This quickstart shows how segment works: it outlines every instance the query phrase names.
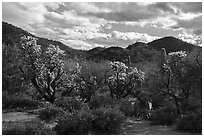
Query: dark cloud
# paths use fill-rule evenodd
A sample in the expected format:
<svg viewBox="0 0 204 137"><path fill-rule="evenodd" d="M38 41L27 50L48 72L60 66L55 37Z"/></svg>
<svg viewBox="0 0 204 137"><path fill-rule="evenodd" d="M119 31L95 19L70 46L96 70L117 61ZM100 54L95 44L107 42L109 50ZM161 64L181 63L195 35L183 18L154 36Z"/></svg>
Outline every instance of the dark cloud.
<svg viewBox="0 0 204 137"><path fill-rule="evenodd" d="M90 13L90 15L94 15L99 18L103 18L107 20L111 20L119 22L128 21L140 21L138 20L149 18L153 16L151 13L142 14L144 13L137 14L125 12L114 13L110 12L112 13L100 13L98 14Z"/></svg>
<svg viewBox="0 0 204 137"><path fill-rule="evenodd" d="M99 18L103 18L109 20L118 21L116 22L131 21L138 21L144 19L156 18L159 16L177 15L180 13L201 13L202 11L202 3L200 2L161 2L149 4L145 5L139 4L135 2L123 3L124 2L117 4L110 3L110 5L107 5L107 3L103 3L95 4L96 6L101 7L105 7L110 9L112 11L108 13L103 12L101 13L87 13L90 15L95 16ZM174 8L175 8L181 12L178 13L174 13L176 12Z"/></svg>
<svg viewBox="0 0 204 137"><path fill-rule="evenodd" d="M180 2L176 3L173 3L171 4L175 6L183 12L186 13L190 12L193 13L202 13L202 2Z"/></svg>
<svg viewBox="0 0 204 137"><path fill-rule="evenodd" d="M172 8L170 3L164 2L158 2L160 3L156 3L148 6L150 8L148 9L157 10L161 10L161 11L173 13L174 11Z"/></svg>
<svg viewBox="0 0 204 137"><path fill-rule="evenodd" d="M135 33L126 33L125 32L146 33L150 35L164 36L167 34L171 34L175 36L182 31L197 35L202 35L202 2L171 2L148 3L128 2L108 2L86 3L60 3L56 2L52 3L20 3L2 2L2 19L18 26L30 32L33 32L37 35L43 35L49 38L60 40L64 40L64 42L75 46L76 44L80 45L84 45L84 47L90 48L92 43L111 45L127 45L131 42L128 38L133 38L136 36L129 35ZM113 38L110 33L114 30L125 33L120 34L128 36L127 40ZM88 43L83 42L81 39L93 40ZM107 23L115 23L115 25L112 24L107 27ZM174 28L184 28L175 31ZM105 37L110 35L111 38ZM162 26L167 26L167 29Z"/></svg>
<svg viewBox="0 0 204 137"><path fill-rule="evenodd" d="M161 14L158 10L155 10L155 8L150 8L147 6L143 6L139 5L136 3L128 3L119 5L117 5L121 7L116 7L117 10L112 9L111 8L112 12L106 13L89 13L89 15L91 15L95 16L99 18L103 18L109 20L118 21L116 22L131 21L138 21L142 19L147 19L153 17L155 17Z"/></svg>
<svg viewBox="0 0 204 137"><path fill-rule="evenodd" d="M199 17L196 17L190 20L178 20L176 25L172 26L172 28L183 28L188 30L192 30L193 33L199 35L202 33L202 16L197 16Z"/></svg>
<svg viewBox="0 0 204 137"><path fill-rule="evenodd" d="M202 29L196 29L192 32L197 35L201 35L202 33Z"/></svg>

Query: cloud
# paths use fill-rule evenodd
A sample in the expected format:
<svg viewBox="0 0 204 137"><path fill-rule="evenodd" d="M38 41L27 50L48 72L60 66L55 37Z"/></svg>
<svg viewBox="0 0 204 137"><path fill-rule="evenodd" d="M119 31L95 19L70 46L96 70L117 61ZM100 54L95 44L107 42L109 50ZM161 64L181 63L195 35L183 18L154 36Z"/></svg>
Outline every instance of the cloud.
<svg viewBox="0 0 204 137"><path fill-rule="evenodd" d="M174 13L174 10L170 3L166 2L160 2L156 3L148 5L149 10L150 9L152 9L161 10L159 11Z"/></svg>
<svg viewBox="0 0 204 137"><path fill-rule="evenodd" d="M161 38L157 36L151 36L147 34L138 33L134 32L123 32L113 31L111 35L113 39L129 40L132 41L138 41L146 43L150 42L156 39L157 39Z"/></svg>
<svg viewBox="0 0 204 137"><path fill-rule="evenodd" d="M99 46L117 45L123 47L136 41L148 42L160 37L157 36L166 36L167 33L176 36L183 31L188 34L189 33L194 36L201 36L202 32L202 3L197 2L193 3L175 2L166 2L164 3L148 2L141 3L135 2L83 2L66 3L60 2L22 3L2 2L2 16L3 20L20 27L36 35L51 39L63 41L73 47L85 49L88 49L92 47ZM185 36L180 34L183 38ZM194 38L189 36L188 36L190 38ZM187 40L186 34L185 37Z"/></svg>
<svg viewBox="0 0 204 137"><path fill-rule="evenodd" d="M92 49L96 47L106 47L106 45L99 44L87 42L82 40L76 40L78 39L74 40L69 39L65 40L67 39L61 39L61 42L73 48L83 50L88 50Z"/></svg>
<svg viewBox="0 0 204 137"><path fill-rule="evenodd" d="M29 24L39 24L44 22L45 21L44 14L48 12L47 11L45 7L42 3L16 3L8 2L10 3L4 2L2 4L3 20L5 20L21 27L27 30L34 31L34 27L33 29Z"/></svg>
<svg viewBox="0 0 204 137"><path fill-rule="evenodd" d="M201 35L197 35L191 34L185 32L183 33L178 35L178 38L182 39L182 40L195 45L201 46L202 42L202 38Z"/></svg>
<svg viewBox="0 0 204 137"><path fill-rule="evenodd" d="M52 3L54 2L45 2L42 4L49 8L53 10L55 10L59 8L61 4L62 5L64 4L59 2Z"/></svg>
<svg viewBox="0 0 204 137"><path fill-rule="evenodd" d="M148 6L129 2L131 3L126 3L122 4L114 5L115 7L111 9L111 12L105 13L91 13L88 15L92 15L97 17L107 19L105 20L110 20L119 22L128 21L138 21L144 19L155 17L161 14L161 12L160 11L155 9L156 8L149 8ZM111 5L113 5L112 2ZM109 7L111 7L110 5Z"/></svg>
<svg viewBox="0 0 204 137"><path fill-rule="evenodd" d="M75 11L65 11L60 14L55 12L50 12L46 14L45 13L45 17L50 23L51 24L58 27L68 27L76 25L80 25L84 23L84 22L88 22L89 20L89 19L85 17L79 16L78 15Z"/></svg>
<svg viewBox="0 0 204 137"><path fill-rule="evenodd" d="M173 25L172 28L182 28L186 30L186 31L190 31L195 34L200 35L202 32L202 16L197 16L199 17L196 17L192 19L188 20L184 20L180 19L180 21L178 18L177 24Z"/></svg>
<svg viewBox="0 0 204 137"><path fill-rule="evenodd" d="M97 7L94 3L82 2L75 2L73 3L66 3L67 6L72 8L74 10L78 12L79 13L100 13L104 12L106 13L110 12L110 9L105 8L101 8Z"/></svg>
<svg viewBox="0 0 204 137"><path fill-rule="evenodd" d="M180 10L182 12L187 13L191 12L189 13L202 13L202 2L176 2L171 4L174 6L176 6L176 8Z"/></svg>
<svg viewBox="0 0 204 137"><path fill-rule="evenodd" d="M128 21L138 21L146 19L151 19L153 18L167 16L173 14L178 16L178 14L185 13L202 13L202 3L197 3L189 2L191 3L177 2L168 2L148 3L138 3L131 2L127 3L122 3L118 4L110 3L110 5L100 3L95 6L103 6L110 9L110 11L106 13L105 12L95 13L94 12L89 15L92 15L97 16L97 17L115 21L119 22Z"/></svg>
<svg viewBox="0 0 204 137"><path fill-rule="evenodd" d="M84 50L93 48L92 47L92 45L85 42L81 40L73 40L69 39L65 40L66 39L61 39L61 43L62 42L71 47L75 47L73 48L78 49Z"/></svg>

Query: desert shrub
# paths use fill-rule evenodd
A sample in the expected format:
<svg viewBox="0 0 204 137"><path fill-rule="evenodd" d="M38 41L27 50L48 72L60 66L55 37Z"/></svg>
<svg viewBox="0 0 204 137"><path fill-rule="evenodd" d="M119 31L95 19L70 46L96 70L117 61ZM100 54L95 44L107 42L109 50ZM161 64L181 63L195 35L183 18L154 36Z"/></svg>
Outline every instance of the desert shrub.
<svg viewBox="0 0 204 137"><path fill-rule="evenodd" d="M200 109L201 108L202 108L201 100L198 99L194 97L191 97L191 98L184 100L181 102L181 109L183 113L184 111L184 113L189 111L197 113L199 113Z"/></svg>
<svg viewBox="0 0 204 137"><path fill-rule="evenodd" d="M175 108L168 106L161 108L152 113L152 115L151 120L154 122L151 124L160 125L170 125L174 123L177 117L177 113Z"/></svg>
<svg viewBox="0 0 204 137"><path fill-rule="evenodd" d="M108 74L107 74L109 70L109 64L105 62L101 63L99 63L88 61L83 61L79 63L80 65L80 70L78 74L77 73L77 78L75 79L76 87L78 94L82 100L83 99L87 104L90 101L93 96L95 96L95 93L99 91L104 87L106 79Z"/></svg>
<svg viewBox="0 0 204 137"><path fill-rule="evenodd" d="M54 119L59 116L64 114L65 113L62 108L57 107L53 106L50 106L40 111L39 112L39 117L40 119L45 121L48 122Z"/></svg>
<svg viewBox="0 0 204 137"><path fill-rule="evenodd" d="M134 114L134 108L131 103L131 102L126 99L122 99L117 101L118 103L117 102L120 111L122 112L127 116L128 116L132 117Z"/></svg>
<svg viewBox="0 0 204 137"><path fill-rule="evenodd" d="M28 96L24 94L12 94L4 93L2 99L2 105L3 109L10 109L25 110L35 109L39 107L42 104L39 101L35 100Z"/></svg>
<svg viewBox="0 0 204 137"><path fill-rule="evenodd" d="M110 97L112 96L105 94L99 94L95 96L90 100L89 105L91 109L97 109L101 107L106 107L110 106L114 107L114 106L116 107L117 106L121 112L122 112L127 116L133 116L134 114L134 108L131 104L131 102L126 99L115 99Z"/></svg>
<svg viewBox="0 0 204 137"><path fill-rule="evenodd" d="M90 110L92 109L84 109L84 108L79 111L76 111L72 113L70 113L59 118L58 122L57 120L57 124L54 128L57 134L62 135L79 135L98 134L118 134L120 130L121 126L122 123L124 119L124 115L120 110L113 107L113 108L108 107L110 108L101 107L101 108Z"/></svg>
<svg viewBox="0 0 204 137"><path fill-rule="evenodd" d="M55 101L54 104L59 107L63 108L70 112L73 112L75 110L80 110L82 108L83 102L77 97L62 97L64 98L60 98Z"/></svg>
<svg viewBox="0 0 204 137"><path fill-rule="evenodd" d="M106 106L112 106L116 105L116 99L110 98L112 97L108 94L97 94L93 97L92 97L88 104L90 105L88 106L92 109L95 109Z"/></svg>
<svg viewBox="0 0 204 137"><path fill-rule="evenodd" d="M42 123L38 121L29 121L25 122L21 122L17 123L15 122L13 123L9 122L3 123L2 134L5 135L53 135L56 133L50 128L46 128L43 123Z"/></svg>
<svg viewBox="0 0 204 137"><path fill-rule="evenodd" d="M178 121L177 128L178 130L183 131L198 133L202 133L202 113L200 113L188 112L188 113L182 116L181 117Z"/></svg>
<svg viewBox="0 0 204 137"><path fill-rule="evenodd" d="M94 119L92 121L92 133L95 134L113 134L118 134L121 128L121 126L124 120L124 114L118 109L114 108L110 108L102 107L98 109L94 109L92 112L94 116Z"/></svg>
<svg viewBox="0 0 204 137"><path fill-rule="evenodd" d="M162 105L164 101L165 97L161 95L158 94L160 93L153 93L153 95L151 97L153 109L159 109L157 108L162 107Z"/></svg>
<svg viewBox="0 0 204 137"><path fill-rule="evenodd" d="M91 129L91 121L93 117L93 116L89 110L82 110L77 112L71 113L70 113L62 117L57 121L57 125L54 128L54 129L58 135L85 135L89 134L89 130Z"/></svg>

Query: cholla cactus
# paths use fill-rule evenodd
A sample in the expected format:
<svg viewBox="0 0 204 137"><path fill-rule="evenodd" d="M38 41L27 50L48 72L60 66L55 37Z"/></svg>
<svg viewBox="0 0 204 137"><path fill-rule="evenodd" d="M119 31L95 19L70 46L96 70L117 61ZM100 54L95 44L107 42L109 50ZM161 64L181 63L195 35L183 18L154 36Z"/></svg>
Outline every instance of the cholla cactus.
<svg viewBox="0 0 204 137"><path fill-rule="evenodd" d="M112 71L113 69L113 73L108 79L108 84L111 94L112 97L121 98L123 98L127 96L134 90L136 86L140 85L141 83L144 79L144 72L136 68L127 67L124 63L120 62L112 62L110 63L111 67Z"/></svg>
<svg viewBox="0 0 204 137"><path fill-rule="evenodd" d="M169 53L170 59L174 58L173 57L178 59L181 60L186 58L187 56L187 55L186 51L180 51L176 52L173 52Z"/></svg>
<svg viewBox="0 0 204 137"><path fill-rule="evenodd" d="M21 59L23 66L20 68L26 78L31 81L31 82L37 90L42 96L45 100L50 102L53 103L55 99L55 94L59 85L62 83L63 69L64 61L63 63L62 56L64 55L64 51L60 50L59 47L57 47L53 45L49 45L45 52L42 51L40 45L37 45L37 39L29 36L24 36L19 44L19 56Z"/></svg>
<svg viewBox="0 0 204 137"><path fill-rule="evenodd" d="M123 63L118 61L117 61L115 62L110 62L111 68L115 71L122 71L120 72L125 71L129 68Z"/></svg>

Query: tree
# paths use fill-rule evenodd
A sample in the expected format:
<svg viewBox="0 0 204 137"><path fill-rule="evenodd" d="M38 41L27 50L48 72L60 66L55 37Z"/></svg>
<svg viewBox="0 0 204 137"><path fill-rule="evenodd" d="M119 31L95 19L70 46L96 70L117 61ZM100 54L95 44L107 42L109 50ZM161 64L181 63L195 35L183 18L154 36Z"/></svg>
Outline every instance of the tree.
<svg viewBox="0 0 204 137"><path fill-rule="evenodd" d="M201 85L202 80L201 75L202 74L201 63L200 58L197 56L193 56L195 51L191 51L193 52L187 54L185 51L177 51L179 52L175 52L169 53L167 58L163 65L163 67L159 74L158 72L159 83L157 83L157 90L165 95L166 95L166 100L168 96L170 100L173 99L175 103L175 104L178 114L180 114L180 105L181 105L183 101L187 100L195 94L195 84L199 90L200 89L202 88L198 86ZM195 58L192 57L197 57Z"/></svg>
<svg viewBox="0 0 204 137"><path fill-rule="evenodd" d="M116 97L117 99L121 98L125 98L126 97L132 92L136 89L136 87L141 85L141 83L144 79L144 73L140 70L135 67L136 68L128 67L123 63L121 62L111 62L110 64L111 66L112 74L108 79L108 86L110 90L110 93L112 98Z"/></svg>
<svg viewBox="0 0 204 137"><path fill-rule="evenodd" d="M17 47L14 43L14 45L9 45L3 44L2 47L2 87L3 91L8 91L10 93L14 93L21 92L25 88L27 84L23 81L19 67L21 64L19 63Z"/></svg>
<svg viewBox="0 0 204 137"><path fill-rule="evenodd" d="M85 102L89 102L94 95L95 97L95 93L101 89L105 86L105 81L108 75L109 69L106 64L108 63L104 62L100 63L90 62L81 62L80 65L80 71L77 76L76 81L76 89L79 95Z"/></svg>
<svg viewBox="0 0 204 137"><path fill-rule="evenodd" d="M23 74L25 79L30 81L40 94L45 100L51 103L54 103L55 99L55 94L56 92L63 80L62 77L64 73L63 69L63 65L64 63L62 59L62 56L64 56L64 51L60 50L59 46L49 45L46 50L47 51L42 51L41 46L37 44L37 39L29 36L24 36L20 42L19 45L19 56L21 59L22 65L20 69Z"/></svg>

